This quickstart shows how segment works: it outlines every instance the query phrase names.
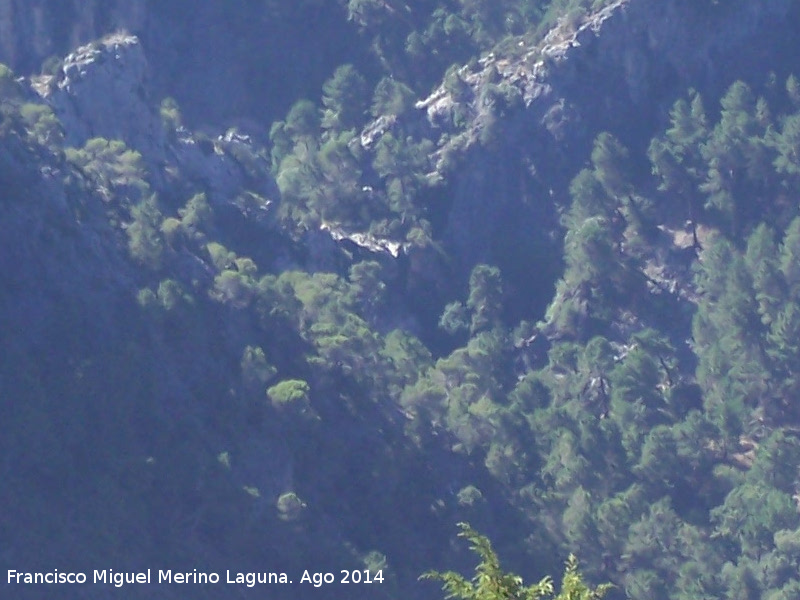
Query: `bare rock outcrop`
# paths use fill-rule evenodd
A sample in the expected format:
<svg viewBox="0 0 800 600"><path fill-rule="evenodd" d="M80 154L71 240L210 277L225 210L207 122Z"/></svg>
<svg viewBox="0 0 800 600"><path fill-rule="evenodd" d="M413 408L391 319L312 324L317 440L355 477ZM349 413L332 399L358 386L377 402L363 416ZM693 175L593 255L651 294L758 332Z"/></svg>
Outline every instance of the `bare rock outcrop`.
<svg viewBox="0 0 800 600"><path fill-rule="evenodd" d="M65 58L59 74L40 90L64 126L67 144L80 148L89 139L97 137L123 141L151 161L163 161L166 141L162 123L149 92L148 79L148 63L138 38L120 32L79 48Z"/></svg>
<svg viewBox="0 0 800 600"><path fill-rule="evenodd" d="M116 33L81 47L67 56L58 74L33 77L32 85L53 109L63 126L67 145L80 148L89 140L96 137L123 141L127 147L140 153L146 165L151 185L159 192L168 185L167 171L179 171L186 178L201 185L217 203L227 202L246 189L277 200L277 189L268 173L266 158L260 155L248 136L229 132L214 139L200 138L182 126L169 132L162 119L152 90L149 63L138 37L124 33ZM258 171L260 177L252 177L252 171Z"/></svg>
<svg viewBox="0 0 800 600"><path fill-rule="evenodd" d="M479 261L498 262L504 240L551 234L559 229L555 206L564 201L569 181L587 163L593 138L604 130L612 133L632 148L642 147L665 122L670 106L692 86L712 103L738 78L761 84L765 79L763 64L772 64L780 78L792 71L791 59L800 48L795 31L800 10L793 0L734 0L722 3L681 0L614 0L598 11L562 21L541 40L524 37L458 70L391 127L424 132L438 142L432 157L431 181L446 182L450 203L443 235L450 254L465 272ZM366 149L375 145L383 129L377 122L366 129L361 142Z"/></svg>
<svg viewBox="0 0 800 600"><path fill-rule="evenodd" d="M147 0L60 0L56 2L49 0L0 0L0 61L9 64L15 71L24 73L35 72L44 59L64 54L65 49L74 48L101 37L111 31L121 28L136 30L145 23L147 16Z"/></svg>

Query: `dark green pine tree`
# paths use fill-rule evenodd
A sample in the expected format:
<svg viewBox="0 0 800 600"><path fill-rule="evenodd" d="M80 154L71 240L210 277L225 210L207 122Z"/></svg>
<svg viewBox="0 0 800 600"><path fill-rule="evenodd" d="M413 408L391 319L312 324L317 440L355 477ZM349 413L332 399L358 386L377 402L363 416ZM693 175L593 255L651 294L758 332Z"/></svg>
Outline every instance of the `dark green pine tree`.
<svg viewBox="0 0 800 600"><path fill-rule="evenodd" d="M786 90L788 98L791 103L796 109L800 108L800 82L794 75L790 75L786 83Z"/></svg>
<svg viewBox="0 0 800 600"><path fill-rule="evenodd" d="M610 133L604 132L599 134L595 140L591 155L591 159L596 177L610 197L621 199L632 194L631 177L628 171L630 163L629 151Z"/></svg>
<svg viewBox="0 0 800 600"><path fill-rule="evenodd" d="M701 96L692 89L689 101L682 99L677 101L670 112L671 126L662 137L655 138L651 143L648 153L654 173L659 179L659 190L670 196L676 196L679 203L683 206L692 231L694 248L699 247L696 227L701 216L702 206L698 188L707 170L706 164L701 154L701 146L706 143L709 133L708 124Z"/></svg>
<svg viewBox="0 0 800 600"><path fill-rule="evenodd" d="M794 302L800 301L800 217L796 217L789 225L785 233L780 252L780 268L785 280L789 297Z"/></svg>
<svg viewBox="0 0 800 600"><path fill-rule="evenodd" d="M773 230L765 224L760 224L748 238L745 256L745 263L751 275L759 312L762 322L767 325L774 321L782 305L786 299L786 293L784 279L779 268L778 248Z"/></svg>
<svg viewBox="0 0 800 600"><path fill-rule="evenodd" d="M358 126L363 122L367 107L369 93L366 81L362 75L350 64L338 67L331 78L327 80L323 86L323 93L322 102L324 106L323 114L321 123L323 128L339 132L349 130Z"/></svg>
<svg viewBox="0 0 800 600"><path fill-rule="evenodd" d="M617 203L614 199L610 198L593 171L588 169L584 169L571 181L570 188L571 203L569 211L562 217L562 224L569 229L577 229L587 220L594 217L602 217L609 220L613 218Z"/></svg>
<svg viewBox="0 0 800 600"><path fill-rule="evenodd" d="M501 315L503 294L502 281L499 269L486 265L477 265L471 273L469 284L470 290L466 305L471 312L471 319L470 332L474 334L498 324Z"/></svg>
<svg viewBox="0 0 800 600"><path fill-rule="evenodd" d="M795 114L788 117L783 121L780 132L772 138L778 155L775 160L775 167L778 172L792 176L800 175L800 114Z"/></svg>
<svg viewBox="0 0 800 600"><path fill-rule="evenodd" d="M611 417L620 429L624 446L629 455L637 455L644 436L652 427L664 423L667 417L665 412L666 404L663 395L659 389L662 379L661 368L657 359L651 353L638 345L630 350L624 360L616 365L610 376L612 386L611 403Z"/></svg>
<svg viewBox="0 0 800 600"><path fill-rule="evenodd" d="M727 232L735 236L741 232L747 220L756 216L760 209L757 199L762 196L772 177L772 169L765 128L757 118L758 102L751 90L745 83L738 81L731 86L721 101L721 117L701 151L708 165L706 178L700 189L708 195L706 207L717 211Z"/></svg>

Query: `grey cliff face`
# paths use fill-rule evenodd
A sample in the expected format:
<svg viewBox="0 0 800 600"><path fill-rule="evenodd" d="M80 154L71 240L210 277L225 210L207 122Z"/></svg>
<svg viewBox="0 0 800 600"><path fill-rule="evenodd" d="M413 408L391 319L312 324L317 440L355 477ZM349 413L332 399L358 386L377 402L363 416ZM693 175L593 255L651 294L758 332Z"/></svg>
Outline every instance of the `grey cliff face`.
<svg viewBox="0 0 800 600"><path fill-rule="evenodd" d="M89 42L117 29L136 30L144 25L147 15L147 5L145 0L66 0L56 3L46 0L0 0L0 60L20 72L33 72L47 57L63 55L67 50Z"/></svg>
<svg viewBox="0 0 800 600"><path fill-rule="evenodd" d="M163 160L165 140L164 131L149 92L149 69L142 47L136 37L119 33L82 47L66 57L59 76L45 88L44 95L64 125L67 144L77 147L83 146L87 140L96 137L124 141L128 146L141 152L145 157Z"/></svg>
<svg viewBox="0 0 800 600"><path fill-rule="evenodd" d="M169 18L171 5L179 7L180 1L153 3L142 0L0 0L0 61L10 66L15 72L26 75L38 72L44 60L69 54L77 48L120 31L128 32L142 40L149 56L159 56L158 68L151 71L153 93L159 96L194 97L198 105L197 112L205 117L219 115L242 100L244 67L227 54L228 40L223 40L216 29L221 20L215 9L223 6L218 2L201 2L178 23Z"/></svg>
<svg viewBox="0 0 800 600"><path fill-rule="evenodd" d="M211 200L221 203L228 201L246 187L246 174L234 156L255 154L250 137L228 133L203 146L191 132L181 127L177 131L167 132L154 99L149 63L138 37L126 34L115 34L79 48L64 59L62 68L56 76L34 77L34 87L51 106L63 125L67 145L80 148L91 138L123 141L128 148L138 151L146 163L154 190L161 191L165 188L165 168L177 168L191 181L200 182L208 191ZM258 193L277 200L277 190L270 177L247 184ZM263 173L268 170L264 161Z"/></svg>
<svg viewBox="0 0 800 600"><path fill-rule="evenodd" d="M450 181L451 204L444 236L448 246L465 270L480 261L494 261L497 245L510 235L509 227L531 232L558 225L549 197L562 198L569 182L588 159L593 138L602 131L609 131L631 147L646 142L663 122L673 102L693 86L709 99L717 97L738 78L762 83L766 76L756 65L769 62L788 75L800 45L791 24L799 9L792 0L737 1L717 4L672 0L618 0L576 24L563 22L535 45L521 39L512 57L489 54L473 68L465 67L459 73L462 84L455 93L445 83L417 104L418 113L403 117L420 122L415 126L442 135L433 159L438 168L430 177ZM465 126L453 126L456 111L469 115Z"/></svg>
<svg viewBox="0 0 800 600"><path fill-rule="evenodd" d="M444 84L416 105L419 110L396 119L411 130L439 140L431 178L444 182L449 203L443 221L443 240L462 273L481 261L495 262L506 240L559 230L554 206L564 195L570 178L586 163L593 138L606 129L632 147L653 133L676 98L693 86L712 99L736 79L764 78L755 65L768 60L788 73L799 46L791 24L799 9L793 0L734 0L717 3L682 0L618 0L578 22L563 22L540 41L521 38L511 53L492 54L461 70L458 90ZM0 60L23 72L37 69L40 60L114 29L124 29L138 35L117 34L69 54L59 77L51 82L45 94L64 123L70 144L79 145L95 135L120 140L141 153L152 168L175 163L193 179L206 181L212 196L222 200L242 187L242 167L232 158L233 142L219 138L203 151L193 135L181 130L166 138L155 106L168 91L202 118L247 113L255 101L253 78L269 72L269 42L245 36L236 46L221 41L252 20L254 33L264 26L265 11L239 15L235 23L224 3L208 0L189 12L181 0L164 3L106 1L0 0ZM367 149L399 124L386 115L365 130L359 142ZM278 198L273 183L264 183L265 196Z"/></svg>
<svg viewBox="0 0 800 600"><path fill-rule="evenodd" d="M185 118L193 127L242 119L278 119L298 97L313 97L330 74L329 65L347 62L351 51L360 44L358 36L335 35L325 24L332 20L343 20L339 2L322 3L313 10L305 10L302 3L240 2L233 11L229 0L0 0L0 60L18 74L27 76L39 72L44 62L64 56L81 46L117 32L127 32L138 37L149 59L153 94L157 97L174 97L185 110ZM315 42L327 59L321 60L313 53L296 55L297 41L309 31L320 33ZM273 17L277 10L295 17L277 26Z"/></svg>

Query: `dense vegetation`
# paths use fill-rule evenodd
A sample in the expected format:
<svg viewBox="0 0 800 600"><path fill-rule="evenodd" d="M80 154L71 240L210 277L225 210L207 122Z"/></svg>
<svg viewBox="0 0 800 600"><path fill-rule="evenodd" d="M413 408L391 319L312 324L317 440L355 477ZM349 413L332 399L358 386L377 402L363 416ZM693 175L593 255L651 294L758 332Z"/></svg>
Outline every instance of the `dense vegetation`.
<svg viewBox="0 0 800 600"><path fill-rule="evenodd" d="M610 131L598 134L582 171L565 174L569 194L536 196L556 222L508 244L506 264L473 264L467 277L447 272L435 294L408 287L416 268L453 261L440 235L450 184L436 162L434 138L410 118L362 145L363 129L404 114L440 79L451 92L469 94L453 65L543 34L559 16L578 21L604 2L350 0L341 7L372 47L361 65L333 65L316 101L300 99L272 125L266 147L195 135L198 145L237 164L247 184L232 197L219 198L207 183L173 166L161 170L122 141L95 138L70 148L55 112L0 66L0 169L2 237L0 420L1 536L11 540L7 556L30 569L156 567L292 571L364 568L385 573L385 583L363 592L368 598L436 597L418 575L442 564L461 570L470 558L452 543L455 522L468 521L490 534L516 570L537 581L577 554L587 582L611 581L613 587L590 588L570 561L558 599L664 600L796 598L800 590L800 410L795 404L800 385L800 85L795 77L734 83L720 99L688 89L674 104L654 137L628 149ZM502 570L486 538L462 528L482 562L472 582L453 572L437 573L451 597L479 600L547 597L555 592L549 579L528 587ZM504 144L503 115L524 107L508 88L494 83L485 93L497 124L477 142L488 149ZM160 109L168 143L187 135L177 102L166 99ZM532 246L546 276L529 282L506 272L507 263L527 264ZM295 7L275 2L275 18L295 18ZM463 131L470 116L456 107L453 127ZM216 589L191 589L191 598L218 598ZM268 198L259 190L274 177L280 193ZM270 588L275 597L299 597L297 591ZM328 597L352 597L352 589L336 587Z"/></svg>

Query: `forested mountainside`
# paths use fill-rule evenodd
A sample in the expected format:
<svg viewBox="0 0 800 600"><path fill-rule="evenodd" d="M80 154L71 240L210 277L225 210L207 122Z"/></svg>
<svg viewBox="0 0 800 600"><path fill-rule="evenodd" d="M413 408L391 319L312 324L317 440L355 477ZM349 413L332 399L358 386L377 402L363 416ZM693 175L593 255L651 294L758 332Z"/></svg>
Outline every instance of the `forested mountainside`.
<svg viewBox="0 0 800 600"><path fill-rule="evenodd" d="M612 600L793 599L800 595L800 201L799 4L790 0L306 0L81 2L0 0L0 278L0 457L0 563L27 572L159 569L290 573L294 585L10 586L15 598L351 598L442 598L439 586L418 576L432 569L470 571L475 559L455 538L461 521L490 536L505 565L531 582L562 571L569 554L577 555L588 583L612 582ZM315 587L297 583L304 572L363 569L382 574L382 583ZM494 600L484 585L475 600Z"/></svg>

